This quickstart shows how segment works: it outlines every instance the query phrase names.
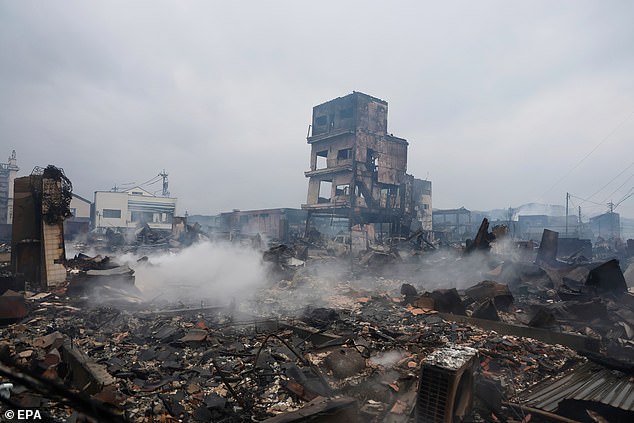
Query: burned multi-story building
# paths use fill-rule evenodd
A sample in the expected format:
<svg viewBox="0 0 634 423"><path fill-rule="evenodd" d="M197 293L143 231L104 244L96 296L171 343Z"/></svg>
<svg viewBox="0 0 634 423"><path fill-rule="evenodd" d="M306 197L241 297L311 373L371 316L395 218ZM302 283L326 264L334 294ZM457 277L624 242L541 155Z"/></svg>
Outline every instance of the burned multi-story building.
<svg viewBox="0 0 634 423"><path fill-rule="evenodd" d="M309 179L307 202L301 207L308 211L308 216L323 215L349 218L351 225L373 223L388 223L392 231L408 231L413 228L431 229L431 182L417 179L406 173L408 143L405 139L394 136L387 131L387 121L388 105L386 101L358 92L314 106L312 120L307 141L311 146L310 170L304 173Z"/></svg>

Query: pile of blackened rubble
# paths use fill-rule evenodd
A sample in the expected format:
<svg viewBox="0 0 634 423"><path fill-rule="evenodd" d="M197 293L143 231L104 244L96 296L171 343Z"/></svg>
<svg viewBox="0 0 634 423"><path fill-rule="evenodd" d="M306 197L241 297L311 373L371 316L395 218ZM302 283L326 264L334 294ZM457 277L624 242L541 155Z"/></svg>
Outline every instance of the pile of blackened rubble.
<svg viewBox="0 0 634 423"><path fill-rule="evenodd" d="M459 268L474 269L472 259L439 254L418 262L420 272L406 277L376 276L366 268L350 273L347 260L306 261L293 272L268 282L266 287L227 306L205 307L199 301L186 305L143 303L133 287L132 272L103 258L84 258L74 265L80 277L66 289L26 295L27 316L0 327L0 383L10 383L1 399L4 408L38 408L50 421L87 421L318 422L509 421L632 421L634 409L633 348L634 307L631 294L621 288L619 273L610 265L597 271L598 266L563 268L552 262L540 265L485 259L487 265L472 275L477 282L465 289L435 289L438 285L451 286L449 281L438 281L438 272L428 271L434 266L450 278ZM93 283L99 290L87 289Z"/></svg>

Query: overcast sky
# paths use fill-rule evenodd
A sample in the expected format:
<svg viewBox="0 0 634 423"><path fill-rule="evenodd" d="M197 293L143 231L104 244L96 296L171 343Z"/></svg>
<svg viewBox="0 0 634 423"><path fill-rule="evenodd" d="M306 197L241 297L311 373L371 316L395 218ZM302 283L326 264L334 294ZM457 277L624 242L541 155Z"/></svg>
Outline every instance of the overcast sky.
<svg viewBox="0 0 634 423"><path fill-rule="evenodd" d="M388 131L409 141L408 173L432 180L434 208L465 207L478 210L516 206L530 202L564 204L566 192L592 201L572 200L587 216L606 210L602 203L621 200L634 186L634 1L470 1L460 2L318 1L197 2L193 1L50 2L0 1L0 157L3 161L15 148L21 175L28 175L34 166L62 166L78 194L92 199L94 191L147 181L165 169L180 213L212 214L237 208L299 207L306 199L310 146L305 142L313 105L359 90L389 102ZM634 196L616 207L623 215L634 216ZM145 188L159 191L160 183Z"/></svg>

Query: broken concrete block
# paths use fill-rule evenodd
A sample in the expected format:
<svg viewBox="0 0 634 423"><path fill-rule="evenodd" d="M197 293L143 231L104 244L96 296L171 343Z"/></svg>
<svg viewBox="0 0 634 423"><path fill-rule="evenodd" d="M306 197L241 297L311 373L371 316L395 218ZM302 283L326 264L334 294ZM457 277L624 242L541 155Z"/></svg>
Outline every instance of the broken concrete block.
<svg viewBox="0 0 634 423"><path fill-rule="evenodd" d="M204 341L207 337L208 333L206 330L200 329L190 329L181 339L180 337L180 341L185 342L193 342L195 343Z"/></svg>
<svg viewBox="0 0 634 423"><path fill-rule="evenodd" d="M532 327L542 328L546 328L554 326L556 324L557 320L553 312L544 307L540 307L536 312L529 322L528 325Z"/></svg>
<svg viewBox="0 0 634 423"><path fill-rule="evenodd" d="M11 290L7 290L0 298L0 321L12 322L20 320L28 315L25 299L23 295Z"/></svg>
<svg viewBox="0 0 634 423"><path fill-rule="evenodd" d="M403 283L401 287L401 295L405 295L407 297L414 297L418 295L416 288L412 285L407 283Z"/></svg>
<svg viewBox="0 0 634 423"><path fill-rule="evenodd" d="M79 350L71 346L70 342L66 342L61 349L63 360L69 367L72 375L72 381L75 388L91 395L98 393L106 386L114 384L115 380L107 371L103 365L98 364L91 360Z"/></svg>
<svg viewBox="0 0 634 423"><path fill-rule="evenodd" d="M514 299L508 285L488 280L479 283L465 290L465 294L475 300L476 302L481 303L488 299L492 299L495 303L495 307L500 310L507 311L512 304Z"/></svg>
<svg viewBox="0 0 634 423"><path fill-rule="evenodd" d="M427 294L424 294L415 299L412 304L415 307L426 310L434 310L435 306L435 302L433 298Z"/></svg>
<svg viewBox="0 0 634 423"><path fill-rule="evenodd" d="M284 423L305 422L309 421L313 423L346 423L359 421L357 402L353 399L348 397L332 398L317 397L299 410L279 415L263 421L265 423Z"/></svg>
<svg viewBox="0 0 634 423"><path fill-rule="evenodd" d="M588 278L585 283L586 287L591 287L600 293L610 292L619 293L623 293L627 292L627 285L623 273L620 268L618 260L613 259L591 269L589 273Z"/></svg>
<svg viewBox="0 0 634 423"><path fill-rule="evenodd" d="M25 280L23 275L15 275L9 272L0 271L0 295L4 294L7 290L20 291L25 291Z"/></svg>
<svg viewBox="0 0 634 423"><path fill-rule="evenodd" d="M64 335L57 331L51 333L37 338L32 341L32 345L35 347L45 349L51 348L55 349L61 347L64 342Z"/></svg>
<svg viewBox="0 0 634 423"><path fill-rule="evenodd" d="M442 289L433 291L430 295L434 301L434 306L437 311L462 315L466 315L466 311L461 298L456 289L452 288L453 289Z"/></svg>
<svg viewBox="0 0 634 423"><path fill-rule="evenodd" d="M357 350L352 348L338 348L330 353L325 359L324 363L327 368L332 371L334 376L342 379L357 374L367 366L365 360Z"/></svg>
<svg viewBox="0 0 634 423"><path fill-rule="evenodd" d="M498 314L497 308L492 299L488 299L478 305L474 311L472 317L476 318L489 320L496 321L500 321L500 318Z"/></svg>

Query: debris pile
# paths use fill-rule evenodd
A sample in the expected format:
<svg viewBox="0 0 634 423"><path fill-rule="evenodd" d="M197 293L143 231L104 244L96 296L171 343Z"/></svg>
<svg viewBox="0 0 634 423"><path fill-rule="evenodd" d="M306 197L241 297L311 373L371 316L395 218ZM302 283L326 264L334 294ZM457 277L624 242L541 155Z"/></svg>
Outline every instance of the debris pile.
<svg viewBox="0 0 634 423"><path fill-rule="evenodd" d="M171 313L167 310L123 311L106 307L91 308L80 306L54 294L40 295L27 298L31 312L27 319L1 330L2 371L8 374L25 374L38 382L35 386L15 384L10 400L18 406L45 407L51 418L64 420L76 412L99 418L92 411L71 404L83 397L118 417L134 421L151 421L188 418L197 421L242 421L245 416L255 420L290 421L292 413L326 415L334 409L356 416L361 421L406 421L415 408L421 362L435 350L449 342L478 349L485 374L501 382L508 396L572 363L586 361L569 349L520 338L501 336L467 325L446 322L435 313L419 314L385 296L356 298L357 311L338 309L312 310L299 320L272 320L223 309L212 310L194 309Z"/></svg>
<svg viewBox="0 0 634 423"><path fill-rule="evenodd" d="M107 256L78 255L66 261L68 284L38 293L6 291L0 301L14 302L14 315L0 327L0 383L11 383L5 403L17 407L42 407L51 421L76 421L86 417L99 421L256 421L279 422L314 421L404 422L421 421L548 421L552 419L627 419L634 414L634 296L628 292L618 261L561 263L551 254L542 254L539 264L508 259L491 252L494 240L483 226L478 248L465 255L441 249L415 249L407 239L357 256L311 256L311 247L276 245L263 252L262 260L277 271L263 274L261 286L236 298L205 298L201 291L192 298L148 299L135 285L136 266L161 266L144 257L123 266ZM562 384L575 385L575 393L561 388ZM600 398L599 391L615 398ZM496 239L505 236L498 227Z"/></svg>

